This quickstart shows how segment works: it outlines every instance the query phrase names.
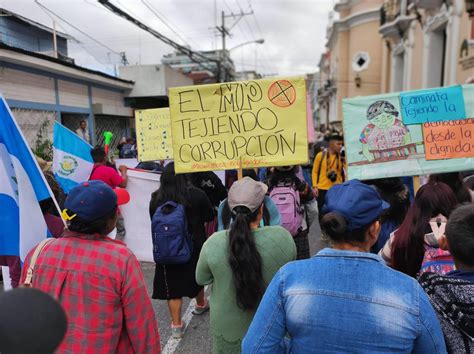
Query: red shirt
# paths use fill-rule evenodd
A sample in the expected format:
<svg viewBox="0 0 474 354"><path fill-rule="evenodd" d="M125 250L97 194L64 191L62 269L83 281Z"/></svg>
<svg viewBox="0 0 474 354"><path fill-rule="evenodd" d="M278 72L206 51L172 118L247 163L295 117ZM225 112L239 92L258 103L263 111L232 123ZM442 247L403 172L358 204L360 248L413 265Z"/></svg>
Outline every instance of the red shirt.
<svg viewBox="0 0 474 354"><path fill-rule="evenodd" d="M102 165L95 165L92 173L89 180L100 180L107 184L112 188L115 188L119 186L123 183L123 179L119 173L113 168L108 166Z"/></svg>
<svg viewBox="0 0 474 354"><path fill-rule="evenodd" d="M38 258L34 269L32 286L49 294L59 301L67 314L68 326L66 336L56 352L61 353L102 353L160 353L160 337L155 315L139 263L133 253L122 243L103 236L85 235L65 231L63 237L55 240L45 246ZM34 248L26 258L23 269L28 269ZM22 284L26 276L25 270L22 275Z"/></svg>

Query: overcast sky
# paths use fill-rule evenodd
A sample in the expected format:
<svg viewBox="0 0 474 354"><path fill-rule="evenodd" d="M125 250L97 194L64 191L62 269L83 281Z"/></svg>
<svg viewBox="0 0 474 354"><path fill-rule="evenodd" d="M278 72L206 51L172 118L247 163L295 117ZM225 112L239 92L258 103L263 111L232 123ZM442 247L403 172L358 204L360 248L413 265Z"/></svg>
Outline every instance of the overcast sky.
<svg viewBox="0 0 474 354"><path fill-rule="evenodd" d="M333 8L334 0L136 0L110 0L116 5L156 30L181 44L188 44L195 50L221 49L221 39L217 37L213 28L221 23L221 10L227 14L254 11L253 15L245 16L231 30L232 37L227 39L227 48L231 48L245 42L264 38L265 44L251 44L232 50L231 55L238 70L255 70L257 62L257 71L264 74L294 75L315 72L321 54L324 50L328 14ZM77 64L112 73L114 65L120 63L120 57L113 53L125 52L130 64L159 64L162 55L172 52L172 48L125 20L115 15L94 0L38 0L45 6L67 21L106 46L101 45L57 18L56 26L59 31L65 32L76 38L80 43L69 42L69 55L76 59ZM52 15L45 12L32 0L0 0L0 6L48 26L52 26ZM167 25L146 7L147 2L157 11L158 15L165 19ZM235 21L231 18L226 18L226 27L231 27Z"/></svg>

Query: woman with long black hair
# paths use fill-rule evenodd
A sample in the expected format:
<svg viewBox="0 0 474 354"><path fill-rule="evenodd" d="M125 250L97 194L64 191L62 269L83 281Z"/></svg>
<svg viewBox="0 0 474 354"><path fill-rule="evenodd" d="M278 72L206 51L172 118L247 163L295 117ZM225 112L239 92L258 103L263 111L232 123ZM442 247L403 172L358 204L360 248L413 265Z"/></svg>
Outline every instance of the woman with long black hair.
<svg viewBox="0 0 474 354"><path fill-rule="evenodd" d="M234 183L229 191L228 202L233 221L229 230L216 233L206 241L202 249L196 271L197 282L202 285L213 284L211 299L211 329L213 337L213 353L241 353L241 342L244 336L268 284L281 266L296 258L296 248L290 233L280 226L259 227L263 213L263 202L268 188L265 184L257 182L246 176L241 180Z"/></svg>
<svg viewBox="0 0 474 354"><path fill-rule="evenodd" d="M165 167L160 180L160 188L152 194L149 211L152 219L158 208L168 202L173 202L184 206L188 231L192 239L193 250L190 261L182 264L156 264L152 299L167 300L172 321L171 330L173 338L181 338L184 333L185 325L181 319L182 297L196 298L195 314L202 314L209 308L204 296L204 289L196 283L195 274L197 261L203 244L206 238L204 224L214 218L214 212L210 202L205 193L189 184L187 176L182 174L175 175L174 163L170 163Z"/></svg>
<svg viewBox="0 0 474 354"><path fill-rule="evenodd" d="M424 258L430 253L431 263L434 264L436 259L441 260L441 264L436 271L444 274L452 270L454 266L454 262L449 252L442 252L439 236L435 230L445 227L447 221L452 211L457 207L458 203L455 194L446 183L430 182L421 187L416 194L414 201L400 227L392 233L382 249L379 251L379 255L384 259L386 263L394 269L416 278L420 272L426 271L423 266ZM438 255L433 253L432 249L440 250Z"/></svg>

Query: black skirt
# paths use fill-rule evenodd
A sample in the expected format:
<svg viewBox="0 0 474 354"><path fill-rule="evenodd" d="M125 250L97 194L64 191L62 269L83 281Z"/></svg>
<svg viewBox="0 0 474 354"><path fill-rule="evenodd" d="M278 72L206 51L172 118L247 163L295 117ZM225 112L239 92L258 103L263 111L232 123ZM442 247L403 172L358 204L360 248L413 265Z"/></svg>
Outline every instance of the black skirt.
<svg viewBox="0 0 474 354"><path fill-rule="evenodd" d="M161 300L178 299L184 297L195 298L203 288L196 283L195 275L199 252L194 252L190 262L184 264L170 265L166 265L156 264L153 288L153 293L152 298Z"/></svg>

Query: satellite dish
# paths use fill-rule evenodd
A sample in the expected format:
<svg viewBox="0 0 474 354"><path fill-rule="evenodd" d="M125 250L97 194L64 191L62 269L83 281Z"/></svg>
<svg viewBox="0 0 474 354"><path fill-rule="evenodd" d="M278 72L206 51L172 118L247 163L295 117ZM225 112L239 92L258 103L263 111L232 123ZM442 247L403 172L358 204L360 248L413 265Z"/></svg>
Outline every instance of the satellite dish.
<svg viewBox="0 0 474 354"><path fill-rule="evenodd" d="M361 72L368 69L370 62L370 58L369 53L365 52L359 52L354 55L352 62L352 67L354 72Z"/></svg>

